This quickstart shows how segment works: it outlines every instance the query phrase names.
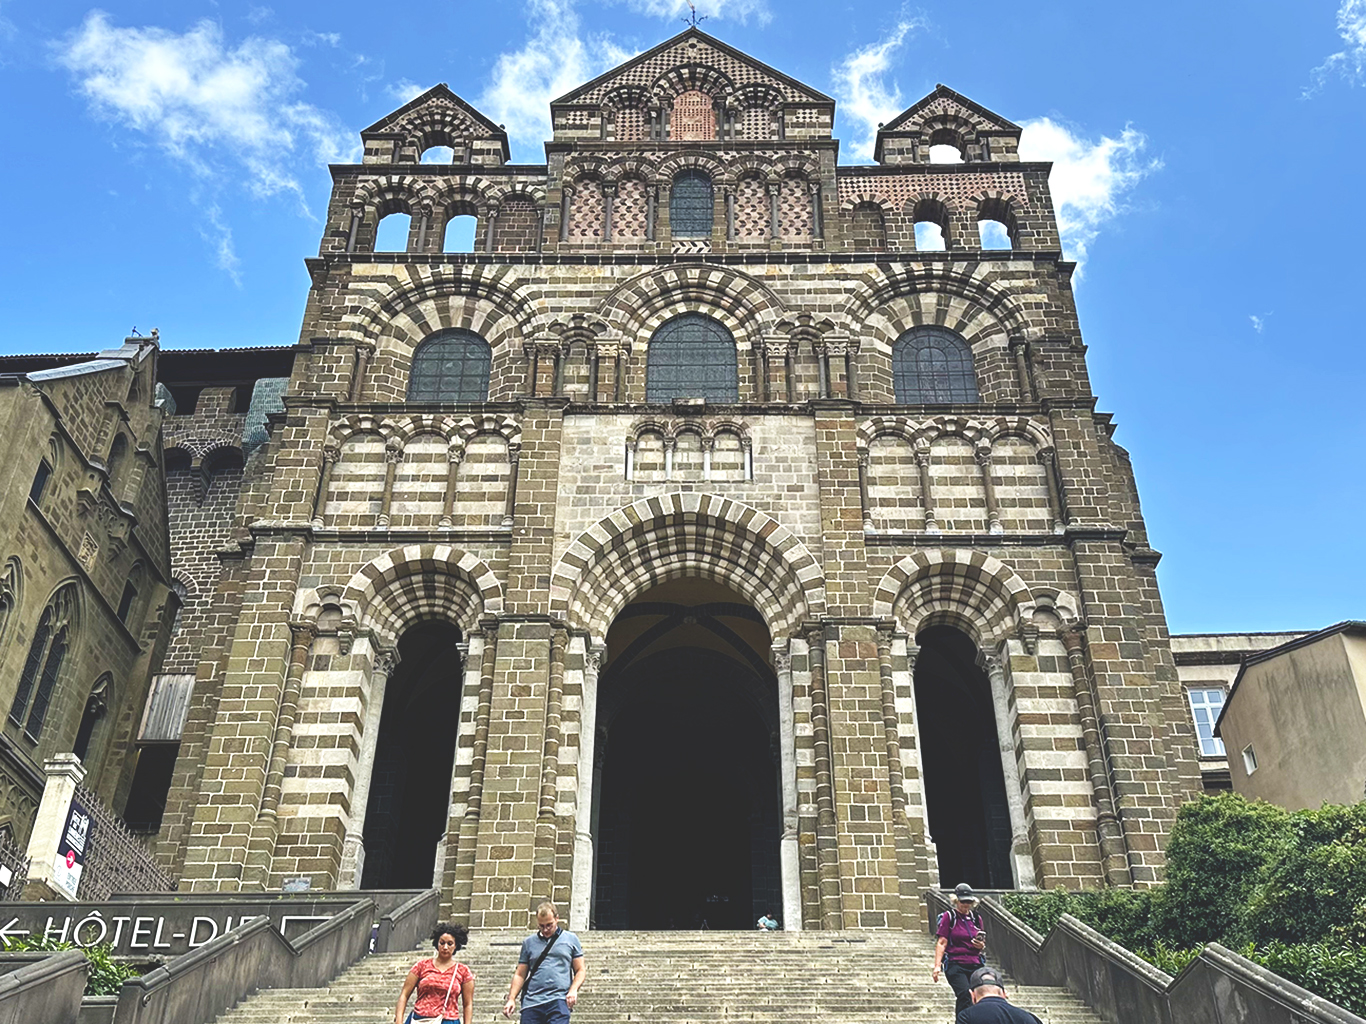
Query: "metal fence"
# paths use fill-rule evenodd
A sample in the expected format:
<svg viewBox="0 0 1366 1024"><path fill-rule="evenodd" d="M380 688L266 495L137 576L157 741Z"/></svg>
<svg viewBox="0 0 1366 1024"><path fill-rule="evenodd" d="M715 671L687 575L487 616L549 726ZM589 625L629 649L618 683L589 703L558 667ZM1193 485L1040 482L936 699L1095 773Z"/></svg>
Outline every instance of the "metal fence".
<svg viewBox="0 0 1366 1024"><path fill-rule="evenodd" d="M20 898L27 880L30 860L14 840L8 830L0 831L0 898L7 900L15 900Z"/></svg>
<svg viewBox="0 0 1366 1024"><path fill-rule="evenodd" d="M77 785L74 799L92 815L91 841L80 882L78 897L83 901L103 901L114 892L168 892L176 890L176 884L159 865L141 840L92 792L82 785Z"/></svg>

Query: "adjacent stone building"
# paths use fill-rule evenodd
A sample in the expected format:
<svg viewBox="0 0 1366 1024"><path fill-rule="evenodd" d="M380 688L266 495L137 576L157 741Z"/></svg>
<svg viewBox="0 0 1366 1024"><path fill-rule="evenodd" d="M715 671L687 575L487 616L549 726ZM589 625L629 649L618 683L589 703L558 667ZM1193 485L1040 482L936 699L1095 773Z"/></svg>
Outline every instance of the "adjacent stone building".
<svg viewBox="0 0 1366 1024"><path fill-rule="evenodd" d="M1179 804L1202 788L1195 733L1173 656L1129 460L1095 403L1044 165L1018 159L1019 127L942 85L879 131L874 165L839 165L832 100L693 28L554 102L544 165L511 165L505 132L441 85L364 131L363 163L333 167L334 189L297 346L188 355L161 375L178 407L166 424L166 478L176 585L183 604L145 717L162 725L140 748L146 786L139 813L184 889L261 890L304 877L314 888L439 885L451 914L478 927L521 927L536 900L557 898L575 928L747 927L768 908L789 928L900 927L919 919L923 887L966 880L983 887L1149 885L1162 877L1161 847Z"/></svg>
<svg viewBox="0 0 1366 1024"><path fill-rule="evenodd" d="M0 512L4 548L0 580L0 701L6 713L0 728L0 829L21 849L26 843L44 786L43 762L56 753L76 752L89 770L89 788L106 802L122 806L128 798L137 764L125 754L135 745L147 699L150 674L161 658L178 603L171 589L171 560L164 509L161 430L165 405L157 393L158 344L153 338L129 337L122 346L75 363L61 357L23 356L27 371L17 372L0 360L0 434L4 439Z"/></svg>

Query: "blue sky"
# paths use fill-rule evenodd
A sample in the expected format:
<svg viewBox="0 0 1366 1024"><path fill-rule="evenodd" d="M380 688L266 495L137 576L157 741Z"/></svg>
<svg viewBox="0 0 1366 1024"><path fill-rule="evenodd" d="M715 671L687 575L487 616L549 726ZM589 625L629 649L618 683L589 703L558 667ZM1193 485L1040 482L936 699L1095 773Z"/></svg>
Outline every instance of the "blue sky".
<svg viewBox="0 0 1366 1024"><path fill-rule="evenodd" d="M844 161L866 160L874 127L942 81L1026 126L1026 157L1057 160L1053 180L1070 254L1083 262L1076 290L1100 409L1116 413L1117 441L1131 450L1173 631L1313 628L1366 613L1361 535L1366 368L1359 308L1366 257L1351 221L1366 164L1366 0L1170 3L817 3L804 0L698 0L707 31L837 98ZM8 242L0 251L3 352L92 350L114 344L130 329L158 327L167 348L286 344L296 339L308 285L302 260L316 250L330 183L325 163L353 158L358 130L440 80L510 129L516 161L541 161L548 99L681 29L686 0L517 0L412 4L112 2L100 8L58 0L0 0L0 112Z"/></svg>

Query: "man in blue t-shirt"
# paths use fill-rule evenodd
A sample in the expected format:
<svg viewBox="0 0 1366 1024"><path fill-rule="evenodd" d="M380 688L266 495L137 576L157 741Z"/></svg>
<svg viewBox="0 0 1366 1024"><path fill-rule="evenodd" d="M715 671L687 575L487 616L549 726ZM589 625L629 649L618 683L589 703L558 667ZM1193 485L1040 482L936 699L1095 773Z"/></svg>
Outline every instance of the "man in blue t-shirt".
<svg viewBox="0 0 1366 1024"><path fill-rule="evenodd" d="M1042 1024L1037 1016L1010 1004L1006 996L1003 977L993 967L982 967L972 973L969 981L972 1004L958 1013L956 1017L956 1024Z"/></svg>
<svg viewBox="0 0 1366 1024"><path fill-rule="evenodd" d="M586 973L582 947L576 935L559 927L557 908L547 900L537 907L537 932L524 940L503 1010L504 1016L510 1018L515 1010L517 995L522 994L521 1024L567 1024Z"/></svg>

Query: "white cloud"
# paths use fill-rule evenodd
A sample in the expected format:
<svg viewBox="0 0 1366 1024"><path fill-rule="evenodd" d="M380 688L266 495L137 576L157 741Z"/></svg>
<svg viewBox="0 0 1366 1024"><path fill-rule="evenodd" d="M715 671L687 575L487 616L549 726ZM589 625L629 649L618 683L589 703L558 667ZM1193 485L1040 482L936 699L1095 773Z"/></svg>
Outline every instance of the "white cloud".
<svg viewBox="0 0 1366 1024"><path fill-rule="evenodd" d="M853 52L831 71L840 115L858 124L857 136L849 143L854 156L871 160L878 126L891 120L904 109L901 93L894 81L889 88L884 78L892 63L893 56L911 32L926 27L922 19L911 18L900 21L893 32L880 41Z"/></svg>
<svg viewBox="0 0 1366 1024"><path fill-rule="evenodd" d="M204 179L224 181L243 177L249 189L259 197L288 193L303 201L304 190L293 173L301 153L321 164L350 157L357 147L331 114L295 98L305 85L297 76L298 61L289 46L277 40L252 36L232 48L217 24L204 19L182 34L155 27L127 28L113 26L105 13L94 10L74 33L55 45L57 62L71 73L96 115L141 132Z"/></svg>
<svg viewBox="0 0 1366 1024"><path fill-rule="evenodd" d="M605 36L580 37L581 25L573 0L526 0L527 20L534 32L522 49L498 55L491 82L475 105L493 121L504 125L514 142L537 144L550 137L549 102L631 56Z"/></svg>
<svg viewBox="0 0 1366 1024"><path fill-rule="evenodd" d="M203 220L199 228L200 236L212 247L215 257L215 265L229 275L235 284L241 285L240 262L234 248L232 230L223 217L221 209L216 202L202 202L196 196L196 203L199 207Z"/></svg>
<svg viewBox="0 0 1366 1024"><path fill-rule="evenodd" d="M745 23L752 17L760 24L767 24L773 17L766 0L696 0L696 12L700 18L714 17L720 19L730 19ZM694 5L685 0L625 0L629 7L636 12L653 17L674 17L689 19Z"/></svg>
<svg viewBox="0 0 1366 1024"><path fill-rule="evenodd" d="M406 78L404 78L385 87L385 92L402 106L424 92L431 87L419 85Z"/></svg>
<svg viewBox="0 0 1366 1024"><path fill-rule="evenodd" d="M1343 0L1336 14L1337 31L1346 45L1344 49L1327 57L1324 63L1313 70L1314 85L1305 90L1305 96L1311 95L1319 89L1330 75L1339 74L1353 85L1366 81L1366 0Z"/></svg>
<svg viewBox="0 0 1366 1024"><path fill-rule="evenodd" d="M1274 314L1271 313L1266 313L1259 315L1255 314L1249 315L1249 320L1255 332L1260 335L1264 333L1267 318Z"/></svg>
<svg viewBox="0 0 1366 1024"><path fill-rule="evenodd" d="M1104 224L1126 210L1126 197L1141 180L1162 167L1161 159L1146 156L1147 136L1127 125L1117 138L1102 136L1099 141L1093 141L1048 117L1023 121L1019 150L1022 161L1053 161L1050 184L1064 251L1080 265L1084 264L1090 247Z"/></svg>

